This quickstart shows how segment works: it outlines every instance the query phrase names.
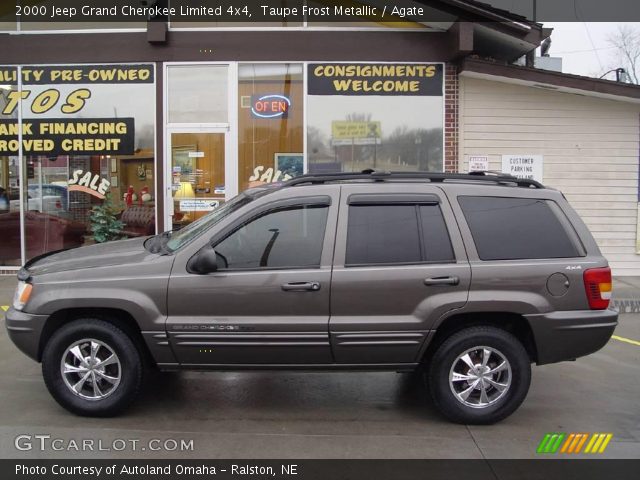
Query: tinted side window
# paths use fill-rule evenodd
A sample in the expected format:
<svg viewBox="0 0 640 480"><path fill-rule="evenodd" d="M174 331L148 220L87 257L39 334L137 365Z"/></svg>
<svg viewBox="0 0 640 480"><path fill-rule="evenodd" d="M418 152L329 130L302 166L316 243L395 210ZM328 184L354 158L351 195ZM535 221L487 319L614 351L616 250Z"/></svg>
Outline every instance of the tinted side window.
<svg viewBox="0 0 640 480"><path fill-rule="evenodd" d="M419 263L421 259L421 254L416 209L415 205L350 205L349 210L349 216L347 236L346 263L352 265L359 264Z"/></svg>
<svg viewBox="0 0 640 480"><path fill-rule="evenodd" d="M328 206L301 206L273 211L257 218L238 229L215 246L221 268L234 269L277 268L319 267L328 211Z"/></svg>
<svg viewBox="0 0 640 480"><path fill-rule="evenodd" d="M349 210L346 257L345 263L349 265L388 264L432 262L444 262L453 261L454 257L447 229L439 205L410 205L398 204L396 205L350 205Z"/></svg>
<svg viewBox="0 0 640 480"><path fill-rule="evenodd" d="M530 259L574 257L580 256L579 251L550 207L546 200L517 198L460 196L458 200L470 229L480 258L486 260Z"/></svg>
<svg viewBox="0 0 640 480"><path fill-rule="evenodd" d="M425 248L426 260L434 262L444 262L455 260L448 232L440 207L437 205L421 205L419 208L422 231Z"/></svg>

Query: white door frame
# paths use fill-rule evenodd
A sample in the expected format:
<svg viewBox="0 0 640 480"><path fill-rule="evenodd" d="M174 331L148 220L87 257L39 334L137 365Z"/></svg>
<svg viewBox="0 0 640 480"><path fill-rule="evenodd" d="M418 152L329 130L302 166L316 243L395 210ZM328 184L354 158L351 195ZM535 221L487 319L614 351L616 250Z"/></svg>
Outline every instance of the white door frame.
<svg viewBox="0 0 640 480"><path fill-rule="evenodd" d="M225 133L225 200L229 200L238 194L238 137L237 133L238 115L238 62L167 62L163 64L164 87L163 102L164 134L164 155L163 164L164 180L163 184L164 202L164 218L159 223L163 231L171 230L172 226L171 219L171 214L173 210L172 181L171 134L176 133ZM228 102L228 114L226 123L169 123L168 108L169 82L168 69L173 66L189 66L226 66L228 70L227 82Z"/></svg>

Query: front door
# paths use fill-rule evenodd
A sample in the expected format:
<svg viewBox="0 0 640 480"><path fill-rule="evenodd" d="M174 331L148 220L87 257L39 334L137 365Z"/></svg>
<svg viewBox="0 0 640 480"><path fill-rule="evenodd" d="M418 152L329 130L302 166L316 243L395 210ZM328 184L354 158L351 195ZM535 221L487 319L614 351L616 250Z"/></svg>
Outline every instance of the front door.
<svg viewBox="0 0 640 480"><path fill-rule="evenodd" d="M227 197L227 184L225 176L225 163L227 143L227 133L225 129L219 130L193 131L185 130L170 130L169 137L170 178L168 182L170 188L167 197L167 207L168 217L166 230L177 230L187 225L208 213L224 202Z"/></svg>
<svg viewBox="0 0 640 480"><path fill-rule="evenodd" d="M305 190L305 196L280 201L271 199L278 192L253 201L259 205L216 233L205 233L218 256L218 271L205 275L190 273L186 263L196 252L178 252L169 283L167 329L173 350L181 364L195 366L230 364L245 365L328 364L332 362L328 331L331 270L339 194L339 186L317 186ZM232 208L241 198L229 202L224 208Z"/></svg>

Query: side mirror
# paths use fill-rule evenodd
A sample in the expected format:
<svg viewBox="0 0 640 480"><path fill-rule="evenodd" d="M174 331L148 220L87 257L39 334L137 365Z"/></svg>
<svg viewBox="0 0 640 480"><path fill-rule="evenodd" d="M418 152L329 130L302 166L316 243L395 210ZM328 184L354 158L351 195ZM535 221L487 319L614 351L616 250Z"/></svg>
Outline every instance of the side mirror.
<svg viewBox="0 0 640 480"><path fill-rule="evenodd" d="M216 252L210 245L207 245L189 260L187 267L188 271L200 274L206 274L214 272L218 270L218 264Z"/></svg>

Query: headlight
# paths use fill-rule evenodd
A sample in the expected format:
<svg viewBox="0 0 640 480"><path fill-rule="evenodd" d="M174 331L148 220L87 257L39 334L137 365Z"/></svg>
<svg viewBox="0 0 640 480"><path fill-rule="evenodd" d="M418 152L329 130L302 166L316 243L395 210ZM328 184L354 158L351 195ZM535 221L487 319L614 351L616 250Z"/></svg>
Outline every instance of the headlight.
<svg viewBox="0 0 640 480"><path fill-rule="evenodd" d="M16 289L14 296L13 305L14 309L18 310L22 310L28 301L31 295L33 289L32 284L20 281Z"/></svg>

